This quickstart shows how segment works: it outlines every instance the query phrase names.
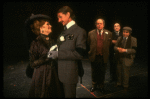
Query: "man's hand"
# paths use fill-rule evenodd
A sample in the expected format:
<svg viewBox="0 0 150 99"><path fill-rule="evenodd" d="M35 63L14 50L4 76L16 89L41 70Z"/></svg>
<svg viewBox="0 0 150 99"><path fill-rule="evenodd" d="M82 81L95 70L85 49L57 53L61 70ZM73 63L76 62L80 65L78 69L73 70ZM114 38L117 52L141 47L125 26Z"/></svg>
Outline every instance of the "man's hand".
<svg viewBox="0 0 150 99"><path fill-rule="evenodd" d="M118 47L117 49L119 52L120 53L126 52L127 49L122 48Z"/></svg>
<svg viewBox="0 0 150 99"><path fill-rule="evenodd" d="M112 40L112 43L115 44L116 44L117 40Z"/></svg>

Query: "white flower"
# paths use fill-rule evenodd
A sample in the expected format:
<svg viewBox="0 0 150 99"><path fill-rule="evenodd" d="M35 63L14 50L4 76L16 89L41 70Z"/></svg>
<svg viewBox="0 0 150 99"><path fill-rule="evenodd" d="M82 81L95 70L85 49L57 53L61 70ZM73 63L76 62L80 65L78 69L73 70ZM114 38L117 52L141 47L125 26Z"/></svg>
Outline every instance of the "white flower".
<svg viewBox="0 0 150 99"><path fill-rule="evenodd" d="M108 32L105 32L105 34L108 34Z"/></svg>
<svg viewBox="0 0 150 99"><path fill-rule="evenodd" d="M65 41L65 40L64 36L61 36L60 39L60 41Z"/></svg>

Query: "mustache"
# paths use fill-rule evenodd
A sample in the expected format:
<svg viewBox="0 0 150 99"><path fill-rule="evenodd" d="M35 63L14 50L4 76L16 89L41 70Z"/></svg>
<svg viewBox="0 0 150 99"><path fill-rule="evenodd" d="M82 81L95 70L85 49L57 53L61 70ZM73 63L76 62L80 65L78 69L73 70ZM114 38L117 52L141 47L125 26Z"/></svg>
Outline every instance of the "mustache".
<svg viewBox="0 0 150 99"><path fill-rule="evenodd" d="M65 21L61 21L58 23L63 23Z"/></svg>

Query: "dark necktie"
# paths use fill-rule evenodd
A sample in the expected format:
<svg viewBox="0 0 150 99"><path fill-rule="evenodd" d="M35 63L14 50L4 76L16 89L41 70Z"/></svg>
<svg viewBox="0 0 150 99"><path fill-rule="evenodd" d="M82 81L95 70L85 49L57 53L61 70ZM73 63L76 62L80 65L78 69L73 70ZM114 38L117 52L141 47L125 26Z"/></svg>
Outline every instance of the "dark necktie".
<svg viewBox="0 0 150 99"><path fill-rule="evenodd" d="M99 29L99 34L101 37L101 31Z"/></svg>
<svg viewBox="0 0 150 99"><path fill-rule="evenodd" d="M64 27L64 30L67 30L66 24Z"/></svg>

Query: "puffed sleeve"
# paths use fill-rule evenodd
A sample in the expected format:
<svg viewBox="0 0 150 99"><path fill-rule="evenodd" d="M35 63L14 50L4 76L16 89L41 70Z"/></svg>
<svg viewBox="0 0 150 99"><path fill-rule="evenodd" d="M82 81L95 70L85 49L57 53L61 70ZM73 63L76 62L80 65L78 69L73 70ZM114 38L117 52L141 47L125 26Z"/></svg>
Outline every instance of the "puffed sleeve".
<svg viewBox="0 0 150 99"><path fill-rule="evenodd" d="M46 55L46 54L42 56L39 57L39 55L38 48L41 46L38 46L38 43L34 41L31 43L31 46L29 52L29 56L30 66L33 68L37 68L41 66L39 65L42 65L44 63L49 61L49 60Z"/></svg>
<svg viewBox="0 0 150 99"><path fill-rule="evenodd" d="M33 67L34 61L38 59L38 51L37 53L38 49L36 48L38 48L37 44L34 40L31 44L29 51L29 56L30 66Z"/></svg>

